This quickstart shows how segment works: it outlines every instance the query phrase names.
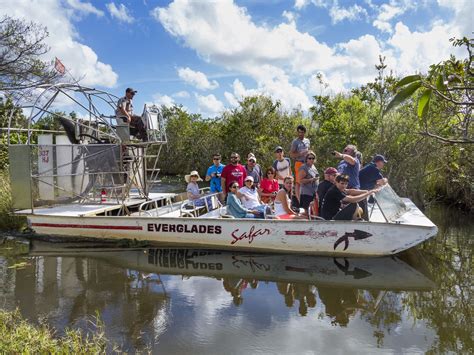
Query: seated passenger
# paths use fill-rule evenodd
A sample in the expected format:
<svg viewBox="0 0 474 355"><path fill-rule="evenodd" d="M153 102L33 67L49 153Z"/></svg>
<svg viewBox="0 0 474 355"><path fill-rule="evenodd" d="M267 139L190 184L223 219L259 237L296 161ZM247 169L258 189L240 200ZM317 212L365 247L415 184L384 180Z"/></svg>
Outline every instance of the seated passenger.
<svg viewBox="0 0 474 355"><path fill-rule="evenodd" d="M330 188L325 195L320 216L327 220L348 220L357 219L357 215L359 208L357 202L363 200L372 194L378 192L380 189L365 190L347 189L349 181L349 175L338 175L335 181L335 185Z"/></svg>
<svg viewBox="0 0 474 355"><path fill-rule="evenodd" d="M291 202L293 186L293 182L294 180L292 176L287 176L284 180L283 187L277 194L274 202L275 214L279 219L301 219L305 218L301 216L295 211L291 207Z"/></svg>
<svg viewBox="0 0 474 355"><path fill-rule="evenodd" d="M117 103L116 114L116 118L130 125L130 133L137 138L143 140L145 143L148 139L146 129L141 116L134 115L133 110L133 105L132 100L137 91L131 88L127 88L126 91L125 96L119 99Z"/></svg>
<svg viewBox="0 0 474 355"><path fill-rule="evenodd" d="M324 172L324 179L318 186L317 192L318 196L319 204L319 211L321 211L322 205L322 203L327 192L333 185L334 187L335 179L338 173L337 171L338 170L333 167L328 167Z"/></svg>
<svg viewBox="0 0 474 355"><path fill-rule="evenodd" d="M203 197L206 195L201 194L197 182L199 181L203 181L200 177L198 172L196 171L191 171L190 175L185 175L185 180L188 184L186 190L188 199L193 202L194 206L205 206L205 201ZM207 201L210 202L210 199Z"/></svg>
<svg viewBox="0 0 474 355"><path fill-rule="evenodd" d="M239 199L236 194L239 187L238 183L234 182L230 186L228 195L227 196L227 212L231 215L237 218L260 218L257 216L261 216L261 212L254 210L250 210L244 207Z"/></svg>
<svg viewBox="0 0 474 355"><path fill-rule="evenodd" d="M263 219L265 212L268 206L262 203L259 196L258 191L254 183L254 178L251 176L247 176L244 181L244 186L237 191L237 196L241 201L244 207L250 210L256 210L262 213L258 216Z"/></svg>
<svg viewBox="0 0 474 355"><path fill-rule="evenodd" d="M261 182L259 191L262 202L267 204L271 202L275 199L276 195L279 190L279 184L275 174L275 169L272 167L267 168L265 175Z"/></svg>

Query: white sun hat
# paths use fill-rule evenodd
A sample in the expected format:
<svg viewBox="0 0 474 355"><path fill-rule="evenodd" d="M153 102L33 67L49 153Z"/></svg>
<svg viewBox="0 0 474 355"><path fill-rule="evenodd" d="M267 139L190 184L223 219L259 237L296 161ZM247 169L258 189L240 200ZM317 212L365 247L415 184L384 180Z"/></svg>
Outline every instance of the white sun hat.
<svg viewBox="0 0 474 355"><path fill-rule="evenodd" d="M194 170L195 171L191 171L190 174L186 175L185 176L185 180L188 184L190 181L191 176L196 176L198 177L197 181L203 181L200 176L198 172Z"/></svg>

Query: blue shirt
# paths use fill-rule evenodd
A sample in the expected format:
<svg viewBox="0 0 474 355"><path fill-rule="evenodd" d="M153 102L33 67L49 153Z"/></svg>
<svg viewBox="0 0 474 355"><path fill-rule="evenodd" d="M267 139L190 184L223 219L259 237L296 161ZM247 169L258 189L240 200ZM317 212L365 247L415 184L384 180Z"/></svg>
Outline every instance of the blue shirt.
<svg viewBox="0 0 474 355"><path fill-rule="evenodd" d="M359 173L360 169L360 163L358 159L354 157L355 161L355 165L351 165L344 160L341 161L338 166L337 169L339 173L350 176L349 177L349 181L348 188L355 189L360 189Z"/></svg>
<svg viewBox="0 0 474 355"><path fill-rule="evenodd" d="M376 166L375 162L371 162L359 171L360 188L364 190L369 190L374 188L377 180L383 179L383 176L380 171Z"/></svg>
<svg viewBox="0 0 474 355"><path fill-rule="evenodd" d="M215 166L214 164L208 168L206 175L206 176L210 176L214 173L220 174L219 175L219 177L216 177L212 176L210 182L210 192L213 193L218 192L222 192L221 181L221 180L220 176L224 168L224 164L220 163L219 166Z"/></svg>
<svg viewBox="0 0 474 355"><path fill-rule="evenodd" d="M231 193L230 192L227 196L227 212L231 215L237 218L245 218L248 212L248 211L242 204L235 194Z"/></svg>

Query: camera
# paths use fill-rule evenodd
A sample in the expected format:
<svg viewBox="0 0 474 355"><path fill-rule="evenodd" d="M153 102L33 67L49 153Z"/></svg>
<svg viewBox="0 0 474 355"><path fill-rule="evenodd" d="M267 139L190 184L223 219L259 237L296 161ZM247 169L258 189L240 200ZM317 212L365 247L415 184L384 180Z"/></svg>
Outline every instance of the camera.
<svg viewBox="0 0 474 355"><path fill-rule="evenodd" d="M335 156L336 155L336 151L334 151L332 152L330 153Z"/></svg>

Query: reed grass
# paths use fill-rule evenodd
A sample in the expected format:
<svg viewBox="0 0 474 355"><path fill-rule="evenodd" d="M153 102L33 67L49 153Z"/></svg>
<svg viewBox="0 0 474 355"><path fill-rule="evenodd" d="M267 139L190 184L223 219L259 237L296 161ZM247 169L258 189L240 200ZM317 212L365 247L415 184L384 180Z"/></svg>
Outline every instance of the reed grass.
<svg viewBox="0 0 474 355"><path fill-rule="evenodd" d="M117 349L107 349L107 340L104 334L104 326L98 317L94 320L95 332L91 335L84 335L78 330L67 329L63 337L56 337L54 330L45 325L34 326L22 318L18 309L11 312L0 309L0 354L100 354L104 353L117 352Z"/></svg>
<svg viewBox="0 0 474 355"><path fill-rule="evenodd" d="M10 181L8 172L4 171L0 171L0 230L15 230L17 231L26 227L26 218L21 216L16 216L11 213L12 209L12 198L11 194Z"/></svg>

